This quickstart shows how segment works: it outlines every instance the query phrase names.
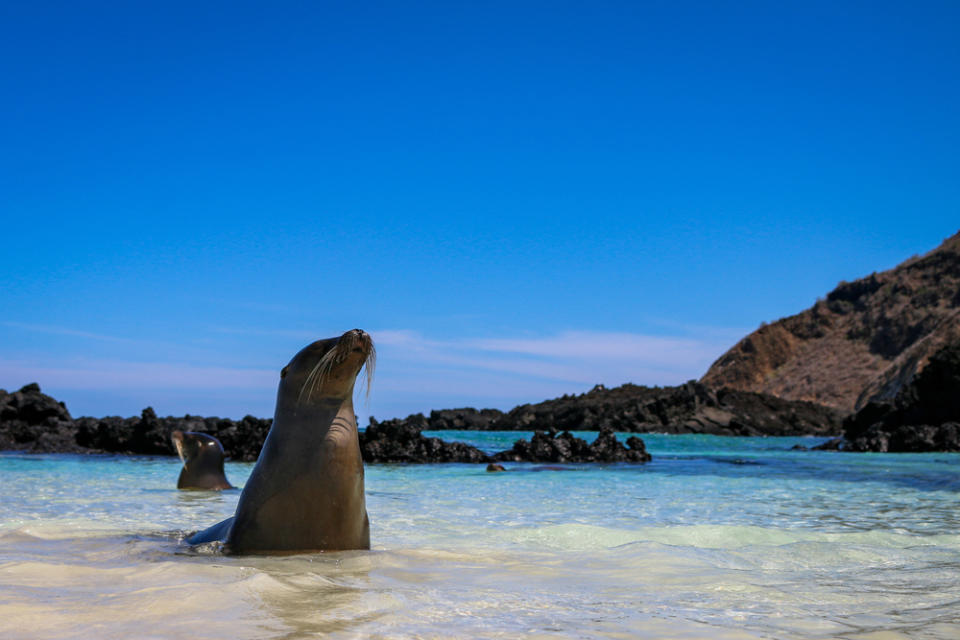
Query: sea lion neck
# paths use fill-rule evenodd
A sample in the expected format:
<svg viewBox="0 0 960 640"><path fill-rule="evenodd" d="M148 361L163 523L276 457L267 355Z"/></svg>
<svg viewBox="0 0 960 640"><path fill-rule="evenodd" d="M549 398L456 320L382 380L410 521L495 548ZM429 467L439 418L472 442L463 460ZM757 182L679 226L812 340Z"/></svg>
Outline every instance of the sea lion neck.
<svg viewBox="0 0 960 640"><path fill-rule="evenodd" d="M352 436L354 442L357 438L357 427L353 409L353 389L352 384L344 395L332 395L314 396L308 400L299 397L298 390L294 386L281 383L279 391L272 430L276 430L284 439L295 437L303 443L312 442L318 444L334 436L338 440L344 436Z"/></svg>

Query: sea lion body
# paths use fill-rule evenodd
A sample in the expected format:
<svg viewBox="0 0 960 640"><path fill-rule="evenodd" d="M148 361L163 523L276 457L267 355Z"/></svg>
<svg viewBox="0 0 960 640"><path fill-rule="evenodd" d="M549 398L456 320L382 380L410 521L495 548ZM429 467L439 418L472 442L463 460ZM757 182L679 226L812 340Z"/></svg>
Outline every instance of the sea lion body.
<svg viewBox="0 0 960 640"><path fill-rule="evenodd" d="M205 433L175 430L170 436L183 464L178 480L177 488L183 490L222 490L234 488L226 478L224 468L224 450L218 439Z"/></svg>
<svg viewBox="0 0 960 640"><path fill-rule="evenodd" d="M243 490L234 516L187 539L191 545L222 539L226 553L285 553L361 549L370 549L369 526L365 503L364 472L352 399L356 376L366 363L370 378L374 351L369 335L357 328L336 338L314 342L301 350L281 372L274 420L254 469Z"/></svg>

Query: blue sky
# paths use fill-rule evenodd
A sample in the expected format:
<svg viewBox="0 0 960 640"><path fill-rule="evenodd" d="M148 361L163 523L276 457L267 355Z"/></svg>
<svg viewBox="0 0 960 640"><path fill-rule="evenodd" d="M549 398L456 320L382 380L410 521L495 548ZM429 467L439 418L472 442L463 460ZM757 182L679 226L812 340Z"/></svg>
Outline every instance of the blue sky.
<svg viewBox="0 0 960 640"><path fill-rule="evenodd" d="M161 414L272 415L278 370L305 343L359 326L372 332L381 356L372 392L360 413L388 417L454 405L509 407L607 383L673 384L702 375L713 359L760 323L801 311L834 286L930 249L960 228L960 44L958 3L809 2L447 3L4 3L0 10L0 217L0 386L9 390L35 380L78 415L134 414L150 404Z"/></svg>

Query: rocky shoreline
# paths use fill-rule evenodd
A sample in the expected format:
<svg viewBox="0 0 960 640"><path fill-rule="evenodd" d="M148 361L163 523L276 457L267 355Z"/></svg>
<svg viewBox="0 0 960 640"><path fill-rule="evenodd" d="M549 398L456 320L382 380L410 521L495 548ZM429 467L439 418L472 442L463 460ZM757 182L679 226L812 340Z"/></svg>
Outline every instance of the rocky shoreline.
<svg viewBox="0 0 960 640"><path fill-rule="evenodd" d="M191 416L159 418L149 406L137 417L72 418L64 403L44 394L35 382L12 393L0 389L0 450L14 450L38 453L110 453L156 455L177 455L169 436L175 430L205 432L219 439L228 455L236 460L255 460L273 420L249 416L237 421L224 418Z"/></svg>
<svg viewBox="0 0 960 640"><path fill-rule="evenodd" d="M13 450L34 453L116 453L120 454L177 455L169 435L174 431L201 431L219 439L227 456L235 460L255 461L272 421L248 416L238 421L212 417L158 417L152 408L145 408L139 417L72 418L64 404L43 393L35 382L12 393L0 390L0 451ZM531 442L519 440L511 450L490 455L470 445L422 435L423 426L396 419L380 423L371 417L369 426L359 434L361 454L366 463L490 463L498 461L561 462L647 462L650 458L641 439L632 436L625 448L610 429L603 429L592 445L566 432L536 432Z"/></svg>
<svg viewBox="0 0 960 640"><path fill-rule="evenodd" d="M371 417L369 427L360 433L361 452L366 462L402 462L407 463L527 461L536 462L640 462L650 459L640 438L630 439L626 448L615 439L614 432L697 433L730 436L829 436L843 433L819 448L847 451L913 452L936 451L960 451L960 342L934 352L927 365L901 388L893 400L872 400L857 412L845 417L835 409L809 402L784 400L768 394L723 388L716 391L694 380L675 387L646 387L629 384L610 389L598 385L588 392L519 406L508 412L469 408L440 410L379 422ZM33 452L176 455L169 436L175 430L204 432L219 439L230 459L255 461L272 421L251 416L238 420L199 416L160 417L148 406L139 417L72 418L64 403L44 394L34 382L11 394L0 389L0 449ZM512 449L491 455L463 443L425 437L421 432L445 430L511 430L536 432L531 441L519 440ZM598 439L591 445L567 432L598 430Z"/></svg>

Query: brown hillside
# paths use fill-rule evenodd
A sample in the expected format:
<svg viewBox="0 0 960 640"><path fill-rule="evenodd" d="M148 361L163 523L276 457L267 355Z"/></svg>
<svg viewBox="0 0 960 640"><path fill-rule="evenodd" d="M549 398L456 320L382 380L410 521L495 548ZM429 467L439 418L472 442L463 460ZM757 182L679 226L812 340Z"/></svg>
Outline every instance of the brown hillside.
<svg viewBox="0 0 960 640"><path fill-rule="evenodd" d="M768 393L785 399L817 402L848 412L858 409L871 399L890 399L925 366L930 356L946 344L960 340L960 232L926 255L909 259L895 268L851 282L843 282L810 309L762 327L740 341L714 363L700 381L707 386Z"/></svg>

